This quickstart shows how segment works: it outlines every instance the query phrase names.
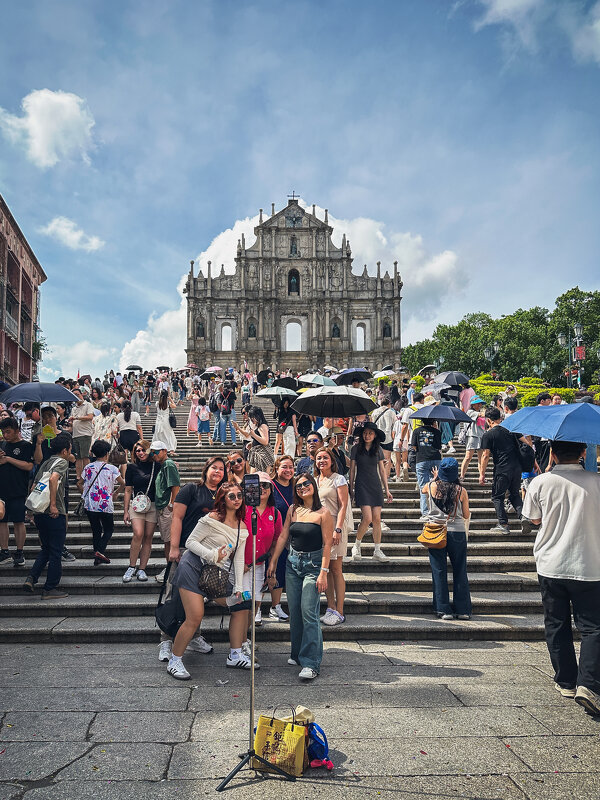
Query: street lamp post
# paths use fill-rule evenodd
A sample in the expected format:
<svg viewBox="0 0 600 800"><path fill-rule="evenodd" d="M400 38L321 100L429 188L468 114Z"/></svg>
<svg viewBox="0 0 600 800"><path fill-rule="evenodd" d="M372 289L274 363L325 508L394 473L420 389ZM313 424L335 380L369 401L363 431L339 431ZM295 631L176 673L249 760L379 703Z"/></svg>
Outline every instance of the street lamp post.
<svg viewBox="0 0 600 800"><path fill-rule="evenodd" d="M494 372L493 371L493 362L494 358L498 353L500 349L500 344L496 340L492 345L485 348L484 353L485 358L490 361L490 373Z"/></svg>
<svg viewBox="0 0 600 800"><path fill-rule="evenodd" d="M568 329L568 334L563 333L559 333L557 337L560 346L567 348L568 354L568 384L569 388L572 388L572 376L573 354L573 344L580 344L581 342L583 331L583 326L580 322L573 325L573 330L575 334L575 339L573 340L571 336L571 328Z"/></svg>

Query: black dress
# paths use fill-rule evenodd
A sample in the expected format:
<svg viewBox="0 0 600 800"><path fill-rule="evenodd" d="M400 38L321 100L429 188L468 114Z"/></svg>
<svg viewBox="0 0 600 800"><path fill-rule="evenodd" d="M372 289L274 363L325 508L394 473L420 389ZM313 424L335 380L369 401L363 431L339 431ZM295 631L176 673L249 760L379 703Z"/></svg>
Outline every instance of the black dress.
<svg viewBox="0 0 600 800"><path fill-rule="evenodd" d="M375 441L371 446L377 448L376 454L372 455L368 452L358 453L359 445L354 445L351 452L351 460L356 461L356 466L354 486L354 499L356 505L361 506L382 507L384 502L383 490L378 468L379 462L384 460L383 450Z"/></svg>

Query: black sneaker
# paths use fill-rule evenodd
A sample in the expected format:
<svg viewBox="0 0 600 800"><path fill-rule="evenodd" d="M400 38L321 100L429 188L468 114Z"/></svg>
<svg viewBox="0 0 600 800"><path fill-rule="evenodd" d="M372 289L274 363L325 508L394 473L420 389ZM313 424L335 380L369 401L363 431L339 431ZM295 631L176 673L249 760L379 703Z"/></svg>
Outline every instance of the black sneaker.
<svg viewBox="0 0 600 800"><path fill-rule="evenodd" d="M73 554L65 547L66 548L63 548L62 556L62 560L65 561L72 561L76 560L76 556Z"/></svg>
<svg viewBox="0 0 600 800"><path fill-rule="evenodd" d="M29 575L23 584L23 590L30 593L33 593L35 584L33 577Z"/></svg>
<svg viewBox="0 0 600 800"><path fill-rule="evenodd" d="M7 549L4 549L0 550L0 563L1 563L10 559L11 557L10 551Z"/></svg>
<svg viewBox="0 0 600 800"><path fill-rule="evenodd" d="M25 559L23 554L23 550L17 550L13 557L13 563L14 567L18 567L25 564Z"/></svg>

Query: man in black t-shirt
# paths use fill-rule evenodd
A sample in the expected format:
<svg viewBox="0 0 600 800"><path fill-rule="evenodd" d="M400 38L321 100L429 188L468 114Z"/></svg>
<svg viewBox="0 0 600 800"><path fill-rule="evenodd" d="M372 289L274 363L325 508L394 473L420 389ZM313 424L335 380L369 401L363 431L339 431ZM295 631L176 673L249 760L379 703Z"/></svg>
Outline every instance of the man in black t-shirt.
<svg viewBox="0 0 600 800"><path fill-rule="evenodd" d="M410 445L416 452L416 465L415 470L418 484L420 490L432 480L434 468L438 466L441 460L441 433L436 423L426 419L424 424L415 428L410 441ZM419 498L421 514L420 522L427 520L428 504L427 495L420 492Z"/></svg>
<svg viewBox="0 0 600 800"><path fill-rule="evenodd" d="M522 501L520 493L521 477L521 466L517 441L514 435L500 425L502 418L500 409L492 407L487 410L485 415L490 429L483 435L481 445L482 455L479 472L479 481L481 485L485 484L485 472L491 455L493 459L492 498L498 521L490 531L505 534L510 534L507 513L504 502L505 493L508 492L509 498L520 520L522 513Z"/></svg>
<svg viewBox="0 0 600 800"><path fill-rule="evenodd" d="M22 438L17 420L13 418L7 418L0 422L3 439L0 445L0 499L4 500L5 510L0 522L0 563L11 558L8 547L9 535L8 523L12 521L16 547L13 561L15 568L25 563L23 549L26 537L25 520L25 501L28 494L29 482L34 460L34 445Z"/></svg>

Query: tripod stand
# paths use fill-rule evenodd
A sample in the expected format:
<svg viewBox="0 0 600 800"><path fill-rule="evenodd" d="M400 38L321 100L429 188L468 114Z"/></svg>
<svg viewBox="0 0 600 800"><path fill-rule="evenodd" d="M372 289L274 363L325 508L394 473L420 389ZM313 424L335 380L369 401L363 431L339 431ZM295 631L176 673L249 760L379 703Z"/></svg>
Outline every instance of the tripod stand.
<svg viewBox="0 0 600 800"><path fill-rule="evenodd" d="M241 761L223 780L217 787L217 791L222 792L229 782L244 768L249 765L252 770L252 759L260 762L271 771L291 782L296 780L295 776L289 774L279 767L267 761L261 756L256 754L254 748L254 701L255 679L255 590L256 555L257 518L256 506L252 510L252 535L253 545L252 549L251 598L251 671L248 747L247 753L239 755Z"/></svg>

